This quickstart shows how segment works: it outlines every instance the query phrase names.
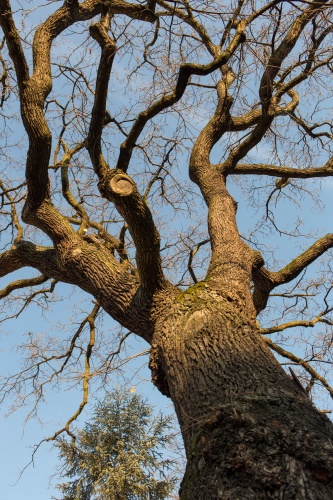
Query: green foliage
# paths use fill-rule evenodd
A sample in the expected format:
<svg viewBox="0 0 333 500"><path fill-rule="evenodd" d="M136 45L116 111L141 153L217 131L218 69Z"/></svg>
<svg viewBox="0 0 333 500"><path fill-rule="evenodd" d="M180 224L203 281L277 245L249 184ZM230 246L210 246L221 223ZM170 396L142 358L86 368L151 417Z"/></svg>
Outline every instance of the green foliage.
<svg viewBox="0 0 333 500"><path fill-rule="evenodd" d="M138 394L117 390L107 394L105 399L96 406L92 419L78 434L75 449L69 441L62 439L57 443L61 460L64 464L61 475L70 479L70 481L57 485L65 500L157 500L169 498L177 481L176 477L170 477L170 471L174 465L173 460L165 457L165 450L174 440L175 434L171 432L173 427L172 416L153 416L153 408Z"/></svg>

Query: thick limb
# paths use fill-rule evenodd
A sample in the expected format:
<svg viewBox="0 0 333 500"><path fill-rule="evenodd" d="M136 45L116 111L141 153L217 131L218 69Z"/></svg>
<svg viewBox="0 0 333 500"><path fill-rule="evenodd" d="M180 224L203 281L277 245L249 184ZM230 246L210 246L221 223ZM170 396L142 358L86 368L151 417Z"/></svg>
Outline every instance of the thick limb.
<svg viewBox="0 0 333 500"><path fill-rule="evenodd" d="M253 273L254 290L253 297L254 302L257 312L258 313L265 308L271 291L276 287L283 284L288 283L294 279L309 265L329 249L333 247L333 234L329 234L318 240L304 252L297 257L280 271L275 272L267 270L264 266L257 267Z"/></svg>
<svg viewBox="0 0 333 500"><path fill-rule="evenodd" d="M78 286L96 298L100 305L115 319L125 327L141 336L149 342L152 334L153 320L151 310L153 299L151 295L144 294L140 290L140 285L137 278L130 273L127 263L120 264L114 256L101 245L91 244L79 239L70 245L62 248L61 255L53 247L41 247L26 241L20 241L9 250L0 255L0 276L5 276L24 267L31 267L38 270L43 276Z"/></svg>

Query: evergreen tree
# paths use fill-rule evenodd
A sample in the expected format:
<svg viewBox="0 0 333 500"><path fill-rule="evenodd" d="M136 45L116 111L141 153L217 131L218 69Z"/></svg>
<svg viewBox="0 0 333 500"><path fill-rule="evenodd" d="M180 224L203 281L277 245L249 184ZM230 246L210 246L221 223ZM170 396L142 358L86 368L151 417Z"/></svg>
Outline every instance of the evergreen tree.
<svg viewBox="0 0 333 500"><path fill-rule="evenodd" d="M75 448L73 448L71 443L62 438L58 443L59 453L64 466L62 476L71 479L57 486L63 495L62 499L71 500L109 499L116 500L157 500L169 498L176 483L176 477L171 477L170 470L174 461L165 457L165 449L174 439L171 416L153 415L153 408L141 395L116 389L112 392L108 393L103 401L99 402L95 409L92 420L85 425L83 430L79 430Z"/></svg>

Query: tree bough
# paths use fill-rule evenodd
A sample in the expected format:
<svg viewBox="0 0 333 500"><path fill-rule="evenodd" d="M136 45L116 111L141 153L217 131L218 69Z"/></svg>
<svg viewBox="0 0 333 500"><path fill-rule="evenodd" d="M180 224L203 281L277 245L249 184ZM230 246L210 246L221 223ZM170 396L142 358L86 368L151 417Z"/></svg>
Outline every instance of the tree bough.
<svg viewBox="0 0 333 500"><path fill-rule="evenodd" d="M333 463L333 427L327 416L317 410L308 396L319 382L332 398L331 378L332 356L332 271L329 259L333 243L331 232L307 244L277 271L264 246L268 235L278 227L271 213L286 199L301 207L303 194L312 193L306 182L333 177L332 126L322 96L331 97L332 45L332 8L330 2L260 2L258 6L247 0L234 3L160 0L136 3L124 1L65 0L57 10L49 3L45 20L35 29L32 41L21 24L15 1L3 0L0 5L0 23L7 46L1 45L0 61L3 69L1 110L4 123L18 112L15 96L19 97L23 136L17 140L4 125L5 145L1 150L12 161L1 166L1 207L3 243L0 276L4 278L25 267L40 274L7 282L0 292L4 306L20 300L24 308L39 294L50 297L57 282L69 283L91 295L95 307L57 353L31 354L29 368L8 381L3 390L4 396L30 381L39 400L46 384L68 373L68 365L76 360L82 371L83 397L79 411L86 405L90 378L107 372L118 350L106 345L102 365L92 373L91 368L97 347L96 316L104 311L124 328L145 340L150 345L150 366L154 384L173 401L185 444L188 465L180 490L180 499L332 499ZM265 211L248 235L241 234L237 217L238 204ZM272 353L272 349L300 371L289 376ZM314 332L304 339L302 355L284 347L305 336L305 330ZM22 173L22 143L27 147L26 169ZM294 229L287 229L292 237L298 236L298 221L291 218ZM228 187L235 180L244 179L243 190ZM69 433L76 413L54 437L64 430ZM313 273L317 262L324 269L306 278L305 272ZM88 342L79 339L89 325ZM50 280L50 289L38 288Z"/></svg>

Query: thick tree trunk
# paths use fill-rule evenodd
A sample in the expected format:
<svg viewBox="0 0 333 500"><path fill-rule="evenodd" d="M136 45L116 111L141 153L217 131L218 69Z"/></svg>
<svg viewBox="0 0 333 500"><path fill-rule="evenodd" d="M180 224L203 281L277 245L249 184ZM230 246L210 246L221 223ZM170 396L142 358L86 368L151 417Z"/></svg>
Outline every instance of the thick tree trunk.
<svg viewBox="0 0 333 500"><path fill-rule="evenodd" d="M232 499L239 500L274 498L289 499L332 499L333 428L327 417L317 411L307 396L283 370L260 337L257 331L251 305L240 310L239 303L223 296L206 283L199 283L187 291L179 295L172 306L160 317L152 345L151 367L155 384L173 400L183 435L188 462L185 476L181 485L180 498L194 500Z"/></svg>

